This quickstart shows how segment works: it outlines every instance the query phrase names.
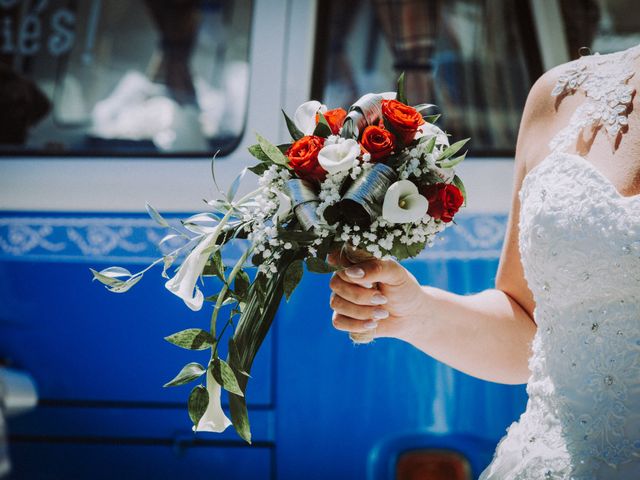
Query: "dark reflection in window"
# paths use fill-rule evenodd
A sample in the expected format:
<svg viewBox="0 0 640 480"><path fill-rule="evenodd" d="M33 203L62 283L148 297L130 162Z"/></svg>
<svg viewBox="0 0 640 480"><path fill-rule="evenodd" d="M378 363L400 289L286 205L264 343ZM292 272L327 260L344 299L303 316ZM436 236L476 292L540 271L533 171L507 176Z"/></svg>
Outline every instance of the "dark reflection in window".
<svg viewBox="0 0 640 480"><path fill-rule="evenodd" d="M322 84L316 84L315 93L322 97L330 108L349 104L360 95L369 91L393 91L398 73L404 70L407 80L407 92L410 103L436 103L444 114L439 124L456 138L471 137L470 149L475 155L513 154L522 110L530 87L542 70L531 13L526 2L503 0L361 0L356 14L351 2L334 1L322 3L326 23L319 26L320 54L326 60L315 64L323 66Z"/></svg>
<svg viewBox="0 0 640 480"><path fill-rule="evenodd" d="M246 113L249 75L248 58L252 0L139 0L135 1L103 0L72 1L54 0L2 0L0 6L0 148L6 153L94 155L120 153L124 155L139 154L209 155L213 151L230 152L238 142L243 130Z"/></svg>
<svg viewBox="0 0 640 480"><path fill-rule="evenodd" d="M637 0L561 0L560 4L563 15L570 58L575 59L579 57L585 46L593 52L604 54L625 49L640 44L640 5Z"/></svg>

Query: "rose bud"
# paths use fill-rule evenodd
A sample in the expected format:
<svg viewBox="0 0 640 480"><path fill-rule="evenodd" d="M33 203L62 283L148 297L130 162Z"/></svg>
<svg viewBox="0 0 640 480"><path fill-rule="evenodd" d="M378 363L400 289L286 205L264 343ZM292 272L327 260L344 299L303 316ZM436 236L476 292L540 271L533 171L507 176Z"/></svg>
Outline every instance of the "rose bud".
<svg viewBox="0 0 640 480"><path fill-rule="evenodd" d="M336 108L325 112L323 114L332 132L332 134L337 135L339 132L342 126L347 113L344 109L340 108ZM316 123L318 123L320 118L318 114L316 114Z"/></svg>
<svg viewBox="0 0 640 480"><path fill-rule="evenodd" d="M375 162L389 156L395 148L395 136L387 130L378 126L371 125L366 127L362 134L361 143L363 147L371 156L371 161Z"/></svg>
<svg viewBox="0 0 640 480"><path fill-rule="evenodd" d="M440 220L446 223L451 222L454 216L457 212L464 202L464 198L459 188L452 184L439 183L430 185L421 188L420 191L427 199L429 203L428 214L432 217Z"/></svg>
<svg viewBox="0 0 640 480"><path fill-rule="evenodd" d="M382 100L381 105L382 113L384 117L389 123L394 132L398 135L400 141L405 145L409 144L413 140L418 129L425 121L420 113L414 108L406 105L396 100Z"/></svg>
<svg viewBox="0 0 640 480"><path fill-rule="evenodd" d="M299 178L319 182L324 180L327 173L318 162L318 154L324 144L325 139L311 135L302 137L291 145L285 154L289 160L289 164Z"/></svg>

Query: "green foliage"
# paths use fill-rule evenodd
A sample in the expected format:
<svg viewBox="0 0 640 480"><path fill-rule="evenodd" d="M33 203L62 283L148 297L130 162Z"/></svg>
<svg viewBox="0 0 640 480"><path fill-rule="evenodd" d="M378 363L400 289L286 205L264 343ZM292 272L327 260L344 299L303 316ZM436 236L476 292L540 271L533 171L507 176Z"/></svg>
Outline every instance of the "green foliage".
<svg viewBox="0 0 640 480"><path fill-rule="evenodd" d="M324 115L320 112L318 112L319 119L315 129L314 130L313 135L324 138L326 138L332 134L331 129Z"/></svg>
<svg viewBox="0 0 640 480"><path fill-rule="evenodd" d="M453 183L461 192L463 196L464 200L464 206L466 206L467 202L467 195L465 187L463 181L456 174L453 179Z"/></svg>
<svg viewBox="0 0 640 480"><path fill-rule="evenodd" d="M436 162L439 164L443 161L454 156L469 140L469 138L467 138L454 143L443 151Z"/></svg>
<svg viewBox="0 0 640 480"><path fill-rule="evenodd" d="M334 272L338 270L338 268L328 264L328 263L318 258L314 257L310 257L305 260L307 268L310 272L326 274L324 273L330 273Z"/></svg>
<svg viewBox="0 0 640 480"><path fill-rule="evenodd" d="M262 162L268 163L267 164L267 169L269 165L272 162L268 155L263 151L262 147L258 144L254 144L248 148L249 153L256 158Z"/></svg>
<svg viewBox="0 0 640 480"><path fill-rule="evenodd" d="M134 286L136 283L142 279L143 275L140 273L133 275L126 269L119 267L110 267L99 272L90 268L93 275L93 280L96 280L105 285L108 290L115 293L124 293Z"/></svg>
<svg viewBox="0 0 640 480"><path fill-rule="evenodd" d="M390 253L397 259L401 260L417 256L425 247L426 243L415 243L408 245L398 240L396 240Z"/></svg>
<svg viewBox="0 0 640 480"><path fill-rule="evenodd" d="M237 274L234 281L234 292L238 298L245 298L248 292L250 284L250 279L248 275L244 270L240 270Z"/></svg>
<svg viewBox="0 0 640 480"><path fill-rule="evenodd" d="M164 338L168 342L185 349L194 350L203 350L211 347L215 344L215 340L209 332L196 328L191 328L173 334Z"/></svg>
<svg viewBox="0 0 640 480"><path fill-rule="evenodd" d="M201 385L197 385L191 392L188 401L188 413L191 420L196 427L204 414L208 405L209 399L208 393L205 387Z"/></svg>
<svg viewBox="0 0 640 480"><path fill-rule="evenodd" d="M262 176L266 170L270 167L270 163L266 162L263 162L251 167L248 167L248 170L259 176Z"/></svg>
<svg viewBox="0 0 640 480"><path fill-rule="evenodd" d="M167 387L183 385L192 381L198 378L204 374L206 370L203 366L197 363L193 362L184 366L178 374L170 381L163 386Z"/></svg>
<svg viewBox="0 0 640 480"><path fill-rule="evenodd" d="M440 162L439 166L442 168L452 168L454 167L463 161L466 157L466 151L465 153L459 156L451 158L447 160Z"/></svg>
<svg viewBox="0 0 640 480"><path fill-rule="evenodd" d="M297 286L301 280L303 275L303 264L302 260L294 260L289 266L285 272L284 277L283 287L285 296L288 301Z"/></svg>
<svg viewBox="0 0 640 480"><path fill-rule="evenodd" d="M211 372L214 378L223 388L229 392L239 396L244 396L234 372L230 366L223 360L219 358L215 358L211 365Z"/></svg>
<svg viewBox="0 0 640 480"><path fill-rule="evenodd" d="M284 116L287 128L293 140L298 140L304 136L304 133L300 131L291 118L286 114L284 110L282 110L282 112Z"/></svg>
<svg viewBox="0 0 640 480"><path fill-rule="evenodd" d="M261 134L256 133L259 145L270 161L276 164L288 167L289 160L279 149L265 138L260 135Z"/></svg>
<svg viewBox="0 0 640 480"><path fill-rule="evenodd" d="M169 227L169 226L168 222L164 219L156 209L148 203L145 204L148 213L150 217L154 220L160 225L164 227Z"/></svg>
<svg viewBox="0 0 640 480"><path fill-rule="evenodd" d="M408 104L405 92L405 75L403 71L398 78L397 83L397 89L396 100L404 104Z"/></svg>

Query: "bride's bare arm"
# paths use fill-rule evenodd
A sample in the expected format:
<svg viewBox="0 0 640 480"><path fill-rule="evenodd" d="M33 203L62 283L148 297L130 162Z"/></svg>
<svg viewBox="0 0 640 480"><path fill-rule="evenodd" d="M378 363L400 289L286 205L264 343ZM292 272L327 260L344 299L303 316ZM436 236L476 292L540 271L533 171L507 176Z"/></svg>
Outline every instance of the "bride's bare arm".
<svg viewBox="0 0 640 480"><path fill-rule="evenodd" d="M459 295L429 286L421 286L405 268L393 261L371 261L356 265L336 274L331 281L332 294L331 305L334 310L333 323L338 330L360 332L375 329L375 337L394 337L406 341L433 357L457 369L474 376L496 382L514 384L526 382L529 376L528 359L531 353L530 346L537 327L533 319L534 300L525 280L518 248L518 227L520 206L518 192L528 169L544 156L549 134L548 118L552 108L549 104L549 82L544 77L536 83L529 96L522 120L516 153L514 188L511 212L508 222L507 231L494 288L472 295ZM370 283L380 282L378 291L367 288Z"/></svg>

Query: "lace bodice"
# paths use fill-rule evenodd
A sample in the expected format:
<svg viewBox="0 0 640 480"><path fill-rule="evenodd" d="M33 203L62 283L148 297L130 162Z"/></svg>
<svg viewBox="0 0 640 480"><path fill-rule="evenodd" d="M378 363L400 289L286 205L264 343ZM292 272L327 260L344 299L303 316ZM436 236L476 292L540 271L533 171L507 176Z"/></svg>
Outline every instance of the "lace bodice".
<svg viewBox="0 0 640 480"><path fill-rule="evenodd" d="M482 473L481 480L586 479L640 479L640 195L625 198L597 168L581 156L565 151L573 147L582 129L600 126L612 140L624 132L634 91L627 83L634 73L629 60L640 54L640 46L624 52L587 58L571 64L555 86L554 95L565 95L583 89L586 101L576 110L569 125L558 134L551 143L552 153L526 175L519 193L521 202L519 242L525 276L536 302L534 317L538 327L533 342L529 364L531 375L527 385L529 399L525 413L511 426L497 448L493 463Z"/></svg>

